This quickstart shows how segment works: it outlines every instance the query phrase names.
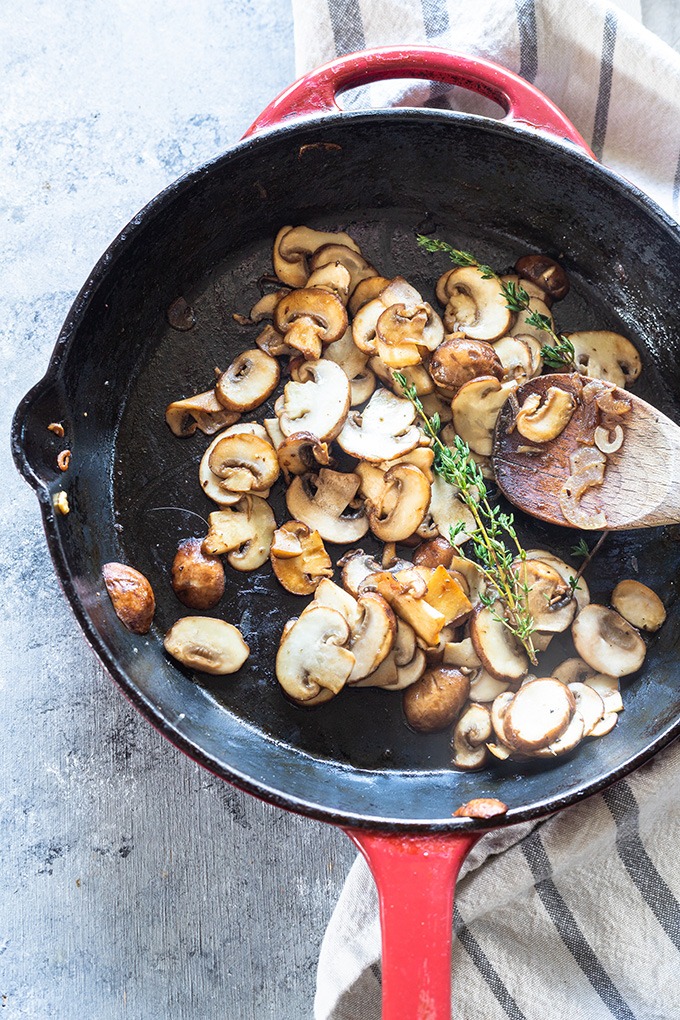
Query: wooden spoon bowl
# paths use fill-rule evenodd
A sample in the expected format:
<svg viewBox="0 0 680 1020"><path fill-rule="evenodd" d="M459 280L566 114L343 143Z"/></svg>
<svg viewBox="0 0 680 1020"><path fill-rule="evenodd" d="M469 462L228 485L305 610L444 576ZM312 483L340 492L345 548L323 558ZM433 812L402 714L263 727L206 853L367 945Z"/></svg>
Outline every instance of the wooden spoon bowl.
<svg viewBox="0 0 680 1020"><path fill-rule="evenodd" d="M519 387L514 399L508 400L499 413L494 436L493 464L497 482L504 495L515 505L529 514L548 522L582 530L603 530L602 522L575 525L565 518L560 505L560 492L571 473L570 456L581 447L592 444L592 414L581 394L586 378L576 373L539 376ZM680 428L654 407L628 392L616 387L612 391L613 399L629 401L631 411L621 418L625 438L619 450L607 454L603 484L586 490L579 503L579 508L592 517L600 511L605 515L607 530L621 530L680 523ZM546 395L550 387L557 387L573 394L577 406L566 427L555 439L540 443L526 439L516 428L517 413L530 394Z"/></svg>

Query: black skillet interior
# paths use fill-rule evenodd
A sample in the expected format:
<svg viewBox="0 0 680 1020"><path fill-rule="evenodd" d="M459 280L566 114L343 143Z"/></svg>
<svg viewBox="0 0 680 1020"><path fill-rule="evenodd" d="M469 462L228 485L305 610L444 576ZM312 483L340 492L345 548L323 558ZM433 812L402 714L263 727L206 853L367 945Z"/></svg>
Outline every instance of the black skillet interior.
<svg viewBox="0 0 680 1020"><path fill-rule="evenodd" d="M643 673L623 681L626 710L613 733L541 768L507 764L469 775L451 770L447 734L421 736L405 728L400 696L377 690L345 691L327 705L308 711L288 703L277 685L272 666L283 624L309 601L285 593L266 566L250 575L228 570L227 593L215 612L241 627L252 654L239 674L221 679L189 674L163 653L162 634L185 611L170 590L169 569L178 541L205 533L204 519L214 507L198 488L197 467L208 438L174 439L162 419L167 402L210 387L215 365L224 369L238 352L253 345L257 329L235 323L232 313L246 313L259 294L258 278L271 271L271 244L276 230L285 223L348 230L384 276L404 275L434 303L434 281L450 262L417 248L415 232L431 232L503 270L524 253L543 250L560 257L572 280L572 293L556 310L559 329L610 328L631 336L641 350L645 369L635 391L678 421L679 229L641 195L576 152L505 125L454 114L397 111L332 117L287 127L248 142L173 186L133 220L100 263L68 318L48 377L22 405L14 427L18 461L39 481L49 541L64 587L90 640L123 688L167 736L213 771L274 802L333 821L387 828L460 829L476 823L450 817L454 808L474 796L497 796L509 806L508 822L555 809L601 787L650 755L678 732L680 716L676 572L680 558L680 528L611 535L587 575L594 599L606 602L617 577L637 577L658 591L670 611L667 625L651 639ZM155 588L158 608L152 632L140 639L121 628L101 583L101 565L119 559L145 572ZM548 548L577 565L569 551L579 535L524 518L519 521L524 545ZM164 312L180 294L195 308L196 325L189 333L170 329ZM65 419L73 461L65 477L55 469L55 453L65 445L45 429L53 419ZM66 486L73 512L55 520L50 495ZM278 522L286 518L280 482L272 500ZM547 672L557 656L551 651L540 671ZM562 640L561 657L574 653Z"/></svg>

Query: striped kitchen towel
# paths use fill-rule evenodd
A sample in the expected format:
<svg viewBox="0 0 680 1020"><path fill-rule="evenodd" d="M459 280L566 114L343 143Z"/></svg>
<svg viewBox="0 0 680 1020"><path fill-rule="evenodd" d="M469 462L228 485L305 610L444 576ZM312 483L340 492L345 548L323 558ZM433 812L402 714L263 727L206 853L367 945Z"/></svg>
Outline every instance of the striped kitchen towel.
<svg viewBox="0 0 680 1020"><path fill-rule="evenodd" d="M454 919L453 1016L470 1020L680 1020L680 754L676 744L624 782L535 826L518 826L490 834L477 845L462 870ZM345 52L390 44L427 43L494 60L523 76L549 96L572 120L599 158L642 188L677 219L680 214L680 58L642 26L639 0L605 4L594 0L350 0L293 0L297 70L300 74ZM350 873L327 930L319 957L315 1020L380 1020L380 941L376 894L366 864L358 857ZM436 83L382 82L343 97L343 106L437 106L490 115L489 101Z"/></svg>

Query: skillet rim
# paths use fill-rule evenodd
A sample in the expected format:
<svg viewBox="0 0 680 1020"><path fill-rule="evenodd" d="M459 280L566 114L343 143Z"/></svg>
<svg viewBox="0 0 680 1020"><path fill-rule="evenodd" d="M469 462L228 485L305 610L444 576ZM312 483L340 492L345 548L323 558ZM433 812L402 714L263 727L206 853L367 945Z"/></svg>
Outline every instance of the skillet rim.
<svg viewBox="0 0 680 1020"><path fill-rule="evenodd" d="M171 203L208 174L221 168L237 155L313 126L321 128L352 120L384 119L463 125L470 124L496 134L517 136L540 149L544 145L557 150L565 161L573 160L605 179L609 185L634 202L680 245L680 225L641 189L593 159L570 142L526 126L464 113L423 108L399 108L364 111L337 112L300 117L239 141L224 152L175 180L143 206L117 235L94 266L69 309L42 378L27 392L14 413L11 429L11 446L16 466L37 493L46 539L57 577L88 643L129 701L140 711L156 730L198 764L219 777L271 804L326 822L347 827L388 832L436 833L480 831L541 818L597 793L632 772L680 735L680 715L646 746L616 767L560 796L539 799L530 805L512 809L490 822L466 818L398 819L342 811L281 791L213 757L179 730L142 692L110 652L81 602L60 537L56 514L48 488L31 465L23 443L27 414L52 387L59 388L61 371L90 302L130 246ZM323 765L336 771L361 771L329 761Z"/></svg>

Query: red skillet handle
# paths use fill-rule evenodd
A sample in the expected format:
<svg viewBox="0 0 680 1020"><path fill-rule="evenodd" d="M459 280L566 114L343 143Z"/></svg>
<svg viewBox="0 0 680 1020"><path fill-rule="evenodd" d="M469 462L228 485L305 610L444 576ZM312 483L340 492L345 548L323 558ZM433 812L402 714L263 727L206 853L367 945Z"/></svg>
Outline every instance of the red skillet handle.
<svg viewBox="0 0 680 1020"><path fill-rule="evenodd" d="M376 883L379 898L382 940L382 1020L451 1020L451 952L454 885L463 860L482 834L477 832L458 835L434 836L397 835L346 829L347 834L359 848L369 865Z"/></svg>
<svg viewBox="0 0 680 1020"><path fill-rule="evenodd" d="M247 131L245 137L291 118L339 111L337 96L345 90L379 80L402 78L419 78L443 82L477 92L500 104L506 112L505 122L527 126L545 131L559 139L568 140L595 158L589 147L573 125L549 99L523 79L495 63L433 47L385 47L345 55L318 68L301 78L285 90L264 110Z"/></svg>

